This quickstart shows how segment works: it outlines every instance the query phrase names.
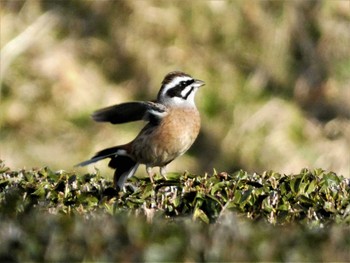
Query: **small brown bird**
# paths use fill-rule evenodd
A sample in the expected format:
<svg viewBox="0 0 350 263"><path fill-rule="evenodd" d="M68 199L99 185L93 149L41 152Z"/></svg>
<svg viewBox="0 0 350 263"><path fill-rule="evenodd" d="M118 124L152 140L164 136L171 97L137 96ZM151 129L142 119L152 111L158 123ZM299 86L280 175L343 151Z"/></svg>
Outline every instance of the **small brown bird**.
<svg viewBox="0 0 350 263"><path fill-rule="evenodd" d="M126 144L105 149L99 152L89 160L82 162L77 166L84 166L106 158L110 158L109 167L116 169L114 175L114 183L115 187L121 189L127 179L133 176L140 164L145 164L147 173L153 183L153 176L152 167L160 167L160 173L165 179L165 166L186 152L194 142L200 130L200 116L195 104L194 98L198 88L204 85L203 81L196 79L185 73L176 71L167 74L162 82L156 101L145 101L129 102L116 105L101 109L93 113L92 118L98 122L110 122L113 124L117 124L141 120L148 121L147 125L143 128L134 140Z"/></svg>

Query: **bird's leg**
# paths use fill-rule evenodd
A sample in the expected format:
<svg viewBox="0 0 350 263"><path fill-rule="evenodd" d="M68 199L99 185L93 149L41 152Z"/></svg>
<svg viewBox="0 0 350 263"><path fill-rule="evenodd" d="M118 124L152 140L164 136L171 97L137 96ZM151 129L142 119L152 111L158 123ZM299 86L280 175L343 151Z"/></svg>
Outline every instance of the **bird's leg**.
<svg viewBox="0 0 350 263"><path fill-rule="evenodd" d="M168 178L166 176L167 171L166 170L166 166L162 166L161 168L160 166L160 173L162 177L166 180L168 180Z"/></svg>
<svg viewBox="0 0 350 263"><path fill-rule="evenodd" d="M156 204L156 196L155 189L153 189L151 193L151 205L150 209L145 209L147 218L147 220L149 220L153 218L154 210L157 205ZM149 176L152 183L153 187L155 187L153 176L154 176L154 173L151 166L146 165L146 169L147 173Z"/></svg>
<svg viewBox="0 0 350 263"><path fill-rule="evenodd" d="M152 169L152 167L148 166L146 166L146 171L150 178L150 180L152 183L153 185L154 183L154 178L153 180L154 173Z"/></svg>

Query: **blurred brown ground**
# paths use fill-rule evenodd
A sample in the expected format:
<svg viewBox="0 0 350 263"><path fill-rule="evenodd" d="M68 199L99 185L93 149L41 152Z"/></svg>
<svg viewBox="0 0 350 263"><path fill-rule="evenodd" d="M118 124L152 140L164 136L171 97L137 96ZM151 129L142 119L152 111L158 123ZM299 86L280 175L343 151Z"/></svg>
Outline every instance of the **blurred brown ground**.
<svg viewBox="0 0 350 263"><path fill-rule="evenodd" d="M212 172L212 170L232 172L241 168L254 173L272 169L282 173L296 173L305 167L329 170L350 177L350 5L348 1L108 1L45 1L41 0L23 1L0 1L1 30L0 157L13 169L25 167L49 166L53 169L72 170L74 164L90 157L95 151L132 140L143 124L139 123L116 126L94 123L90 118L91 112L99 108L124 101L154 99L164 75L171 70L182 70L206 82L206 86L198 93L197 104L202 116L202 132L189 153L170 164L169 171ZM96 165L101 171L111 174L104 161ZM92 166L81 171L94 171Z"/></svg>

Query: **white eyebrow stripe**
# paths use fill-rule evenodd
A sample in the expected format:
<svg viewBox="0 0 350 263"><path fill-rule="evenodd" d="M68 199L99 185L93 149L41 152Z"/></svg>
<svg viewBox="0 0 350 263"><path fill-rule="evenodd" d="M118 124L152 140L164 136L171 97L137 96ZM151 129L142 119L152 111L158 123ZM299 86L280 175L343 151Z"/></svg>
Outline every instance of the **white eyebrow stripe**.
<svg viewBox="0 0 350 263"><path fill-rule="evenodd" d="M163 94L166 94L167 91L172 88L176 87L179 83L183 81L192 80L192 78L187 76L178 76L169 83L165 85L163 92Z"/></svg>

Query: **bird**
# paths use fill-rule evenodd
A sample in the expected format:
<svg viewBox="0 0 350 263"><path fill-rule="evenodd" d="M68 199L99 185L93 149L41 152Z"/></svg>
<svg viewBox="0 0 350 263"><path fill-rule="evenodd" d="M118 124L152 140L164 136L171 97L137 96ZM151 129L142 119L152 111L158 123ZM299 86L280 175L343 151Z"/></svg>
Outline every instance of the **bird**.
<svg viewBox="0 0 350 263"><path fill-rule="evenodd" d="M180 71L172 71L165 76L161 84L156 100L150 101L139 101L127 102L100 109L96 111L92 114L92 119L97 122L109 122L113 124L119 124L142 120L147 122L135 138L135 139L128 143L104 149L98 152L90 159L77 164L77 166L85 166L107 158L111 159L107 165L114 170L114 187L118 190L123 189L126 180L134 175L140 164L146 165L146 171L152 183L154 183L153 175L154 177L153 167L159 167L161 176L166 179L166 166L175 159L185 153L192 145L199 134L201 121L199 112L195 103L195 96L200 87L206 84L204 81L192 77L188 74Z"/></svg>

